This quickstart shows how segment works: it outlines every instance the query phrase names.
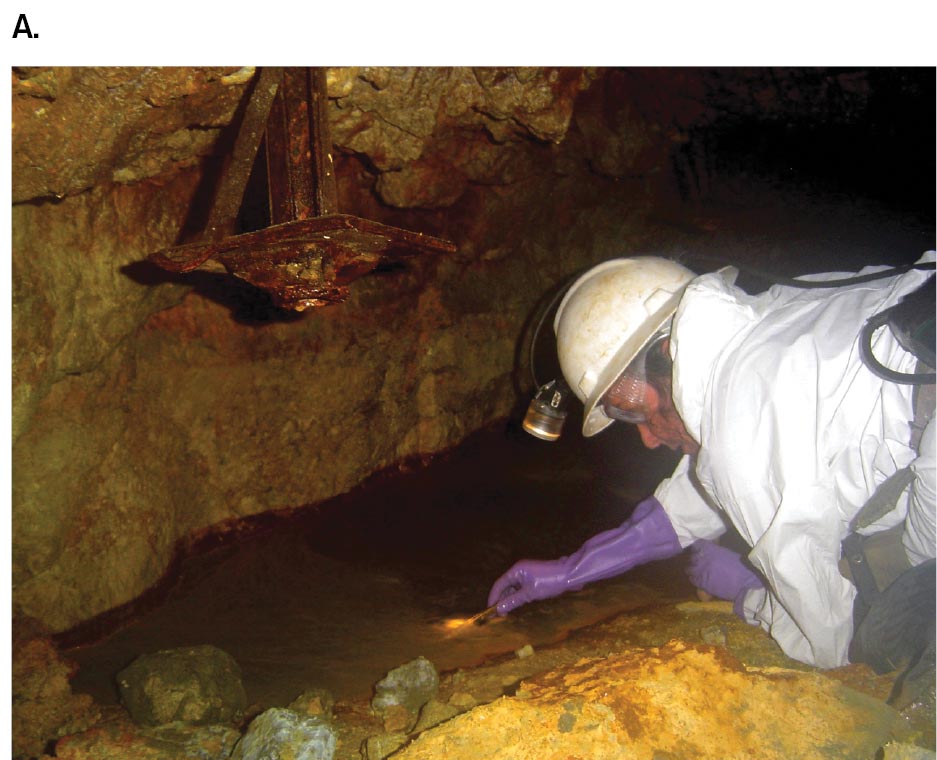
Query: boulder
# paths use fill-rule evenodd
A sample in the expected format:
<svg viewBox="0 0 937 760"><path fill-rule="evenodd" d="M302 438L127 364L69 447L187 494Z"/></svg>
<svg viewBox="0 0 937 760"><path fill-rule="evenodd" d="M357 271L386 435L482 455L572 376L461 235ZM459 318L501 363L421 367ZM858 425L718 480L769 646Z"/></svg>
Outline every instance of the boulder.
<svg viewBox="0 0 937 760"><path fill-rule="evenodd" d="M327 720L316 716L304 716L291 710L282 708L271 708L253 720L231 756L231 760L332 760L337 742L336 732Z"/></svg>
<svg viewBox="0 0 937 760"><path fill-rule="evenodd" d="M424 657L421 656L390 671L375 687L375 694L371 701L372 710L384 719L386 730L411 729L424 705L437 694L439 686L439 677L435 666Z"/></svg>
<svg viewBox="0 0 937 760"><path fill-rule="evenodd" d="M246 693L242 684L240 667L232 657L216 647L207 645L195 647L167 650L141 656L119 673L117 679L122 701L135 721L142 725L160 725L178 721L191 724L225 723L238 720L242 716L247 704Z"/></svg>

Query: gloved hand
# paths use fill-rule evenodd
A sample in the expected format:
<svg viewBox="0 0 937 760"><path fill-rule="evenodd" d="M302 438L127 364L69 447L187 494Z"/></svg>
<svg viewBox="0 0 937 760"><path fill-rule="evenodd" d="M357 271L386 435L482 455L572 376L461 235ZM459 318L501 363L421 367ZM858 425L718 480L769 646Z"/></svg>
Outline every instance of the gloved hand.
<svg viewBox="0 0 937 760"><path fill-rule="evenodd" d="M699 540L692 545L687 574L692 583L698 588L717 598L734 602L733 609L736 615L744 619L743 607L745 594L750 590L765 587L761 580L743 561L740 555L715 543L705 540Z"/></svg>
<svg viewBox="0 0 937 760"><path fill-rule="evenodd" d="M521 560L495 582L489 594L488 606L497 605L498 615L505 615L514 609L533 600L552 598L567 591L578 590L588 583L618 575L640 564L673 556L682 550L669 518L658 501L652 497L638 504L631 516L619 527L596 535L588 540L572 555L549 561Z"/></svg>

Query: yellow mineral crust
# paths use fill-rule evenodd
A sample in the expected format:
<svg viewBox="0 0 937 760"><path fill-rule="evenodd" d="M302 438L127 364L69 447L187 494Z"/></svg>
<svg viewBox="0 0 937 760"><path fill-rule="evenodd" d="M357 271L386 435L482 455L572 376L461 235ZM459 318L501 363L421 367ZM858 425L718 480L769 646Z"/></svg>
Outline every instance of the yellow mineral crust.
<svg viewBox="0 0 937 760"><path fill-rule="evenodd" d="M898 726L898 714L880 701L854 691L818 673L746 667L721 648L673 641L662 647L630 650L604 658L584 659L571 666L550 671L522 683L515 696L484 705L426 732L395 758L417 760L445 757L449 760L509 759L516 760L651 760L759 758L765 760L872 757Z"/></svg>

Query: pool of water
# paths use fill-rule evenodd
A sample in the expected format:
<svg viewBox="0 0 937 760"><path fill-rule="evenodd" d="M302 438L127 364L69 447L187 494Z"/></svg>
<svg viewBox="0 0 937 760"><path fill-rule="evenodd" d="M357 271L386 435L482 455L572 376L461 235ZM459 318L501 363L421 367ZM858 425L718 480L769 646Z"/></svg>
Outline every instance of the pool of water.
<svg viewBox="0 0 937 760"><path fill-rule="evenodd" d="M389 669L422 654L443 671L474 665L493 655L558 641L570 631L625 610L692 595L678 560L654 564L558 599L528 605L507 618L453 628L454 622L483 610L491 583L518 558L553 558L574 551L589 535L619 524L672 466L673 456L643 450L633 432L625 429L595 439L583 440L575 429L556 445L537 441L508 425L476 433L455 450L412 472L380 475L350 494L276 519L248 537L187 558L167 600L102 641L65 653L81 667L72 686L106 704L116 701L115 674L142 653L198 644L214 644L239 661L250 701L263 706L287 704L306 688L326 687L338 698L364 697Z"/></svg>

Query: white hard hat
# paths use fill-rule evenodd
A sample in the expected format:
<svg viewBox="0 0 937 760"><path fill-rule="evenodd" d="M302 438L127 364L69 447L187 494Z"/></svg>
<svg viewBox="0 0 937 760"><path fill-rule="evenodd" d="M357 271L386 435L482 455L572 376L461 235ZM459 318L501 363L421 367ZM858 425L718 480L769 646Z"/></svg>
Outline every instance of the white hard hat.
<svg viewBox="0 0 937 760"><path fill-rule="evenodd" d="M599 401L646 344L669 323L688 284L697 275L674 261L659 257L642 256L609 260L590 269L571 285L557 309L554 323L560 367L570 388L585 405L583 435L589 437L605 429L613 420L606 415Z"/></svg>

